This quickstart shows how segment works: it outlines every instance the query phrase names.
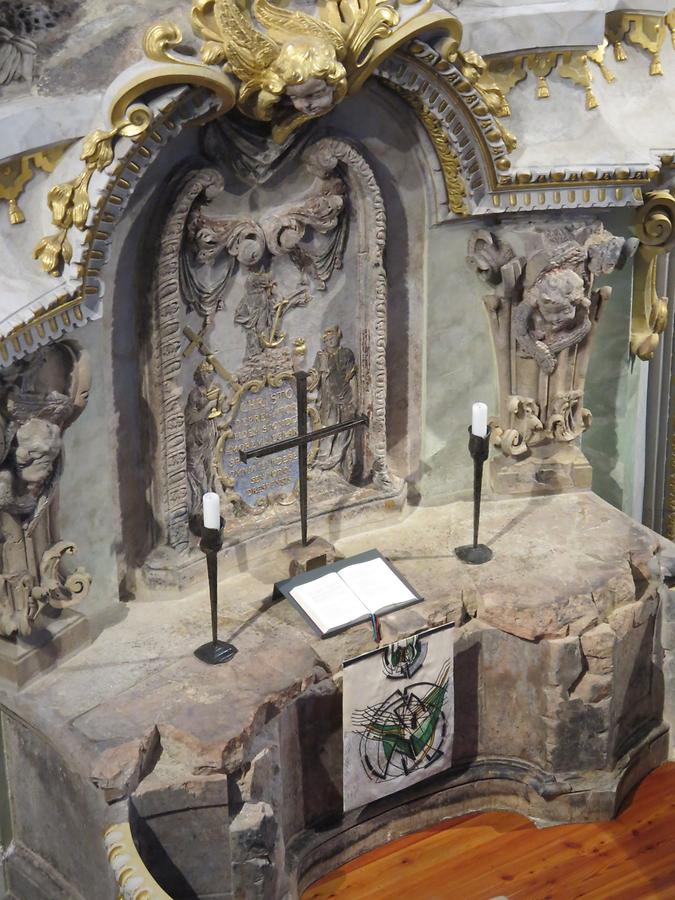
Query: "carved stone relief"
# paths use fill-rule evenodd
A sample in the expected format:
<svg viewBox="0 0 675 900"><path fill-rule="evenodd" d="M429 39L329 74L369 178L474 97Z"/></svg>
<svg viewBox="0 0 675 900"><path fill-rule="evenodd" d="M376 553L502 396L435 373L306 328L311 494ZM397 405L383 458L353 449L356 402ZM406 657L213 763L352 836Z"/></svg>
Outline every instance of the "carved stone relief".
<svg viewBox="0 0 675 900"><path fill-rule="evenodd" d="M493 460L493 480L497 489L507 492L531 492L590 486L590 469L578 446L578 439L591 423L591 412L583 406L583 394L594 328L602 307L612 294L609 286L594 288L595 278L621 268L637 248L637 240L612 236L600 222L584 223L577 222L558 227L516 226L498 233L480 229L471 235L467 262L493 289L484 299L497 355L500 401L499 417L493 423L494 444L502 450L502 458Z"/></svg>
<svg viewBox="0 0 675 900"><path fill-rule="evenodd" d="M72 342L61 342L44 349L8 369L0 387L0 635L30 634L41 611L46 605L59 610L79 602L88 592L91 578L81 566L69 574L60 569L63 555L75 553L77 548L71 541L57 539L53 512L63 461L62 434L86 407L91 380L89 357Z"/></svg>
<svg viewBox="0 0 675 900"><path fill-rule="evenodd" d="M297 432L294 370L308 368L310 429L352 418L357 409L370 415L366 434L336 436L310 448L310 497L314 510L323 511L398 493L402 484L388 473L386 455L386 279L383 262L386 227L383 203L372 172L355 148L339 139L298 137L298 147L267 151L231 122L207 129L204 147L215 163L223 127L227 129L227 164L194 170L181 178L161 238L154 290L155 376L151 389L162 405L158 473L153 489L153 504L162 527L161 541L180 552L195 544L203 491L216 490L222 498L226 543L234 544L254 532L297 518L297 453L292 451L242 464L238 451L292 436Z"/></svg>
<svg viewBox="0 0 675 900"><path fill-rule="evenodd" d="M39 44L64 18L68 18L75 4L69 0L52 0L48 3L40 0L3 0L0 4L0 87L16 81L31 83L35 59Z"/></svg>

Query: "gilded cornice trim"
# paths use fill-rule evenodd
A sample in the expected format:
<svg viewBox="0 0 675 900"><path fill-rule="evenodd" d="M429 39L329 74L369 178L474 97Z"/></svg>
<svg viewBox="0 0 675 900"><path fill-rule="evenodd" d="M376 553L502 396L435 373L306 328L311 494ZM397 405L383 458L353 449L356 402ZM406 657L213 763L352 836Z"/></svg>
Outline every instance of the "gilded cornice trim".
<svg viewBox="0 0 675 900"><path fill-rule="evenodd" d="M406 98L427 130L433 129L432 144L444 154L445 162L439 157L444 176L454 199L449 195L449 212L454 215L472 214L497 181L498 173L510 169L509 151L514 145L514 138L503 127L486 100L485 89L474 66L468 67L459 53L449 60L428 44L417 39L402 52L387 60L379 67L377 75L384 84ZM459 177L462 181L468 194L465 204L460 207ZM498 94L490 98L493 108L502 104ZM450 162L450 153L458 161L458 173Z"/></svg>
<svg viewBox="0 0 675 900"><path fill-rule="evenodd" d="M99 274L107 258L115 226L123 214L136 183L170 138L180 132L185 125L200 121L212 112L217 103L212 94L200 89L183 89L177 96L174 91L166 99L156 101L152 124L140 138L117 146L115 160L104 172L106 180L97 187L88 225L73 248L73 256L68 268L70 278L56 287L41 309L35 311L29 321L17 325L0 342L0 366L5 366L22 356L101 315L101 299L105 288Z"/></svg>
<svg viewBox="0 0 675 900"><path fill-rule="evenodd" d="M644 360L651 360L658 346L660 335L666 327L668 312L667 297L660 297L657 288L657 257L675 248L675 196L668 190L659 190L647 194L644 205L639 210L634 228L640 244L635 260L633 272L633 294L630 347L632 354Z"/></svg>
<svg viewBox="0 0 675 900"><path fill-rule="evenodd" d="M458 194L454 193L454 202L448 202L448 214L441 212L439 218L496 213L583 208L637 207L643 204L643 192L653 184L660 171L657 165L570 167L547 169L517 169L510 172L509 151L497 126L501 124L486 107L477 88L464 78L460 66L445 59L433 48L417 40L402 53L385 62L377 72L380 80L407 100L426 129L434 122L435 134L432 138L446 182L446 188L456 188L455 166L446 157L445 165L439 151L452 153L457 160L460 176L468 191L462 208ZM669 153L661 155L661 165L667 165L673 154Z"/></svg>
<svg viewBox="0 0 675 900"><path fill-rule="evenodd" d="M597 67L609 85L617 80L617 74L606 65L606 53L609 47L613 48L615 62L620 63L629 58L624 45L628 42L651 55L650 75L659 76L663 74L660 55L669 29L675 49L675 9L664 16L623 10L610 13L606 16L605 39L597 47L587 49L561 48L493 55L486 58L490 74L506 97L517 84L524 81L530 72L537 80L535 96L539 99L547 99L551 96L547 79L554 73L568 79L585 91L587 111L598 107L598 102L593 92L591 64Z"/></svg>
<svg viewBox="0 0 675 900"><path fill-rule="evenodd" d="M468 214L466 185L462 176L460 163L441 124L416 95L396 85L392 85L393 89L408 103L422 123L434 147L442 173L449 209L458 216L463 216Z"/></svg>
<svg viewBox="0 0 675 900"><path fill-rule="evenodd" d="M156 882L145 865L134 843L129 822L112 825L104 832L104 843L108 861L120 893L120 900L171 900L170 896Z"/></svg>
<svg viewBox="0 0 675 900"><path fill-rule="evenodd" d="M75 141L69 140L13 157L0 162L0 200L6 201L8 205L8 215L11 226L21 224L25 221L25 216L18 203L19 199L25 188L35 175L37 169L47 172L52 172L66 150Z"/></svg>

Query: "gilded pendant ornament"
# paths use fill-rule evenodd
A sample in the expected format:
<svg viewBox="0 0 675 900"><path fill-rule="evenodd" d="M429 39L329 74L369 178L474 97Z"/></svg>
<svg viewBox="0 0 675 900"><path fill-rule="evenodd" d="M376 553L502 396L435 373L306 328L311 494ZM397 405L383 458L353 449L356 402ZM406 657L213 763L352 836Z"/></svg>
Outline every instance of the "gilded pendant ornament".
<svg viewBox="0 0 675 900"><path fill-rule="evenodd" d="M60 274L63 263L69 263L72 258L72 247L68 237L68 231L73 226L83 232L86 228L90 210L89 185L94 172L105 170L112 162L114 157L113 142L118 137L138 138L147 130L152 121L151 109L141 104L137 104L129 110L127 117L110 131L94 130L84 140L80 157L85 163L84 169L75 179L53 186L48 193L48 203L57 232L42 238L33 251L34 258L39 260L44 270L55 277Z"/></svg>
<svg viewBox="0 0 675 900"><path fill-rule="evenodd" d="M640 241L639 249L635 259L633 278L633 300L631 330L631 353L644 360L652 359L659 342L659 336L665 330L668 315L667 298L659 296L657 286L657 262L658 256L673 249L675 245L675 197L669 190L659 190L647 194L645 203L639 210L634 230Z"/></svg>
<svg viewBox="0 0 675 900"><path fill-rule="evenodd" d="M661 53L669 29L675 49L675 8L664 16L635 12L617 11L607 15L604 41L592 50L548 50L515 55L490 57L487 61L490 76L505 96L530 73L537 79L536 94L538 99L550 98L549 78L554 73L569 79L585 91L587 110L597 109L598 102L592 90L592 75L590 63L598 67L605 81L610 84L616 81L617 75L606 65L606 51L612 46L616 63L624 61L629 57L624 46L628 43L647 51L651 57L650 72L652 76L663 75Z"/></svg>
<svg viewBox="0 0 675 900"><path fill-rule="evenodd" d="M664 74L660 56L668 28L668 17L637 12L629 12L620 10L609 14L606 21L606 35L614 50L615 61L622 62L628 58L624 45L626 41L645 50L651 55L650 75L657 76ZM667 15L672 16L672 12Z"/></svg>
<svg viewBox="0 0 675 900"><path fill-rule="evenodd" d="M48 172L52 172L65 151L73 141L68 141L27 154L10 159L0 164L0 200L5 200L8 204L8 216L11 225L17 225L25 222L25 216L18 203L19 198L27 185L34 176L36 168Z"/></svg>

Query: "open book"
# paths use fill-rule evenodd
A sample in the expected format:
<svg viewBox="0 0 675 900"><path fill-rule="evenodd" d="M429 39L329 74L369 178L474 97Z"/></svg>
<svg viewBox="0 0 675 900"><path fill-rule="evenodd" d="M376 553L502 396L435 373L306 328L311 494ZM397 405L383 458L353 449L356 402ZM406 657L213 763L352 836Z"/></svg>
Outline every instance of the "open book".
<svg viewBox="0 0 675 900"><path fill-rule="evenodd" d="M353 624L370 619L372 615L379 615L422 600L376 549L313 571L278 584L277 589L297 605L324 637L336 633Z"/></svg>

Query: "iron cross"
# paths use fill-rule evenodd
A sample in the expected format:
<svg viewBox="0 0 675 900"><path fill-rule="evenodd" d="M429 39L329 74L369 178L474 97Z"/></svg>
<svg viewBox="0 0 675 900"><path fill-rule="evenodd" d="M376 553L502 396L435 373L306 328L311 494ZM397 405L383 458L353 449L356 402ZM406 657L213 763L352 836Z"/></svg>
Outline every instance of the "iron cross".
<svg viewBox="0 0 675 900"><path fill-rule="evenodd" d="M249 459L264 457L279 452L297 447L298 452L302 545L307 547L307 484L308 480L307 449L309 443L349 430L360 425L368 425L368 416L360 415L347 421L326 427L307 433L307 385L308 373L303 371L294 372L297 386L297 403L298 433L295 437L278 441L255 449L238 451L241 461L247 463Z"/></svg>

